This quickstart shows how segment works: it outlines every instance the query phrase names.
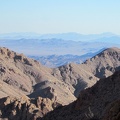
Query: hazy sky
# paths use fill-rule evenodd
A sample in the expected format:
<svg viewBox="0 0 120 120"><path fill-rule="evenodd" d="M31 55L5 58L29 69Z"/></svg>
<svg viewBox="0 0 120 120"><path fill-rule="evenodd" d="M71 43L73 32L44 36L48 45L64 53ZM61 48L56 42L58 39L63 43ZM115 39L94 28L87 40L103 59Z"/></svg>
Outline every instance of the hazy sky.
<svg viewBox="0 0 120 120"><path fill-rule="evenodd" d="M86 34L94 33L111 32L118 34L120 34L120 0L0 0L0 33L21 32L26 32L47 33L55 33L72 32L76 32Z"/></svg>

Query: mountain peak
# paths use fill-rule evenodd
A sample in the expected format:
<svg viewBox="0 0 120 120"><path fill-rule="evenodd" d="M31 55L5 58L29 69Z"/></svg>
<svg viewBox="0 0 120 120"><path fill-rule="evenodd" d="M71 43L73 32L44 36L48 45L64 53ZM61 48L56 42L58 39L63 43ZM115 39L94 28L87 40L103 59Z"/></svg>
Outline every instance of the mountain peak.
<svg viewBox="0 0 120 120"><path fill-rule="evenodd" d="M120 54L120 49L116 47L110 47L112 48L108 48L104 50L100 53L99 52L98 56L104 56L104 57L108 55L112 56L110 55L115 56L119 54Z"/></svg>
<svg viewBox="0 0 120 120"><path fill-rule="evenodd" d="M119 53L120 49L116 47L110 47L112 48L108 48L105 50L103 51L113 52L111 51L116 51L117 52L118 51Z"/></svg>

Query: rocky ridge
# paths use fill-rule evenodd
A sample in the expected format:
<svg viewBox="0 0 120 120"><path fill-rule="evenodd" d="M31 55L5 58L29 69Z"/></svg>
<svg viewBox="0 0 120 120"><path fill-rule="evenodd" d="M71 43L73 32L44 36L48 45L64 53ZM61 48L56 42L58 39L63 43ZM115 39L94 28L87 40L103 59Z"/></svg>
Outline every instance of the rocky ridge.
<svg viewBox="0 0 120 120"><path fill-rule="evenodd" d="M95 56L87 60L83 63L81 64L77 64L73 63L69 64L53 69L53 73L52 74L58 79L65 82L66 83L75 88L74 94L77 98L78 96L80 91L86 88L90 87L96 83L100 78L105 78L111 75L116 71L120 70L120 49L118 48L108 48Z"/></svg>

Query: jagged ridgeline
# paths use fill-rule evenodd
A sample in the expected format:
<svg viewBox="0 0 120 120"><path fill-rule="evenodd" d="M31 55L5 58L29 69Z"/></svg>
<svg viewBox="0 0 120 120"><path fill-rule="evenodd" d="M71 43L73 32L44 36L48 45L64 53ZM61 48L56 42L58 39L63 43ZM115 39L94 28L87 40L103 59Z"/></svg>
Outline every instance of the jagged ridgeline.
<svg viewBox="0 0 120 120"><path fill-rule="evenodd" d="M119 81L119 73L114 73L120 69L120 49L116 48L109 48L105 50L88 60L81 64L76 64L72 63L56 68L51 69L44 66L35 60L29 58L22 54L19 54L6 48L1 47L0 50L0 109L0 117L2 120L6 119L11 120L34 120L42 118L45 119L59 120L64 119L68 120L69 118L74 120L79 118L85 120L93 118L100 119L107 118L106 116L110 113L109 108L111 104L115 104L115 100L119 99L119 93L116 92L117 89L119 90L118 86L116 89L116 81L114 85L114 80ZM47 115L44 117L42 117L46 114L50 111L55 109L55 111L51 112ZM60 106L69 104L71 104L65 107L60 107ZM107 91L112 95L107 96ZM109 77L107 76L114 74L116 75ZM101 105L97 103L100 99ZM107 87L107 83L111 85ZM87 88L88 90L82 91ZM77 101L74 100L78 97ZM118 75L118 78L114 77ZM75 109L76 113L73 113ZM100 82L96 82L100 80L101 78ZM110 92L114 90L115 92ZM119 101L116 103L119 104ZM107 113L105 117L105 113ZM91 88L89 87L94 86ZM60 113L63 112L64 114Z"/></svg>

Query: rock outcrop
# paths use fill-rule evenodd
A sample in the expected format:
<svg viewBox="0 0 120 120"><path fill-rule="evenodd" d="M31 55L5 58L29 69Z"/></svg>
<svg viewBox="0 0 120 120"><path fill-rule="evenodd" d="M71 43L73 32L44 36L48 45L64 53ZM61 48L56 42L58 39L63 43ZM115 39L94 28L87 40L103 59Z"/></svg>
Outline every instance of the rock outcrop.
<svg viewBox="0 0 120 120"><path fill-rule="evenodd" d="M19 99L18 98L8 97L6 98L4 98L0 99L0 118L1 118L0 120L5 120L3 119L12 120L35 120L39 117L43 117L46 113L54 109L56 107L61 105L55 101L52 101L48 98L43 98L39 97L35 99L27 99L23 97Z"/></svg>

